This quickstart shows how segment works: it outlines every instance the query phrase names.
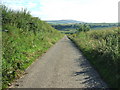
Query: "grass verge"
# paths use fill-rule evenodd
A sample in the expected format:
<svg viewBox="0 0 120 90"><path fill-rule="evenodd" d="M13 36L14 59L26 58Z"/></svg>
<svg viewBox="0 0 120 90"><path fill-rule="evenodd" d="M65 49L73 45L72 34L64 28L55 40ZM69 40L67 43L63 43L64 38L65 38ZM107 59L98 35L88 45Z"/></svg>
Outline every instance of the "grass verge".
<svg viewBox="0 0 120 90"><path fill-rule="evenodd" d="M63 37L63 34L62 34L45 22L40 20L38 17L34 17L30 15L30 13L25 10L21 11L14 11L10 9L9 9L3 5L1 9L2 9L2 31L1 30L2 34L2 88L6 88L10 85L13 80L18 78L23 74L25 69L31 64L40 56L44 53L54 44L60 39Z"/></svg>
<svg viewBox="0 0 120 90"><path fill-rule="evenodd" d="M119 83L120 85L120 67L119 69L120 62L120 58L119 45L120 41L119 40L120 38L119 33L120 35L120 30L117 28L112 28L109 30L97 30L97 31L95 30L86 32L82 32L78 34L74 34L68 37L79 47L79 48L90 62L93 66L98 72L106 83L107 83L110 88L120 88Z"/></svg>

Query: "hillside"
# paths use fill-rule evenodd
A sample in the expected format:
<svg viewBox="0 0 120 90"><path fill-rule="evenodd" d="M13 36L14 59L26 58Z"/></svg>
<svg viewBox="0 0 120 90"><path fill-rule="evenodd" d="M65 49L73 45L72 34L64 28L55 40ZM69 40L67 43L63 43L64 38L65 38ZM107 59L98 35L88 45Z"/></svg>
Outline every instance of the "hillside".
<svg viewBox="0 0 120 90"><path fill-rule="evenodd" d="M49 20L45 22L48 22L46 23L55 24L71 24L80 23L84 23L82 21L72 20Z"/></svg>
<svg viewBox="0 0 120 90"><path fill-rule="evenodd" d="M92 30L102 30L106 29L109 30L109 28L116 27L119 25L116 23L77 23L75 24L52 24L52 28L53 27L58 30L62 32L63 33L69 34L73 33L77 33L75 32L80 28L85 25L91 29Z"/></svg>

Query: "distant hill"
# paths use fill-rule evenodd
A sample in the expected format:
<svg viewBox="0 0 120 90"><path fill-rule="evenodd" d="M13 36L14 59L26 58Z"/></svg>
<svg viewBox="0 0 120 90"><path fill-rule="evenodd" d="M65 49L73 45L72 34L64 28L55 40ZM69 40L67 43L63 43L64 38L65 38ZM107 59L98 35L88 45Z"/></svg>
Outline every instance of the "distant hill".
<svg viewBox="0 0 120 90"><path fill-rule="evenodd" d="M82 21L70 20L49 20L45 22L48 22L46 23L53 24L71 24L80 23L84 23Z"/></svg>

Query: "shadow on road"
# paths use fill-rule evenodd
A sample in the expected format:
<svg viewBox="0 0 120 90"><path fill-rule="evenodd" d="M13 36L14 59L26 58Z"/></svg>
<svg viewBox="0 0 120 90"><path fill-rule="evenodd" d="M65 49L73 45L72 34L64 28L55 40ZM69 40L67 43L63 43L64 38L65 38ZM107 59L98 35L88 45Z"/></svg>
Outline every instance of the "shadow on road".
<svg viewBox="0 0 120 90"><path fill-rule="evenodd" d="M87 86L85 87L92 88L106 88L107 86L101 79L101 78L97 72L96 72L94 68L93 70L93 68L87 60L82 56L79 56L81 57L75 60L80 63L78 64L81 69L82 66L82 70L75 72L74 71L74 76L83 75L84 75L84 80L82 80L78 78L77 82L78 81L81 81L83 85L84 84Z"/></svg>

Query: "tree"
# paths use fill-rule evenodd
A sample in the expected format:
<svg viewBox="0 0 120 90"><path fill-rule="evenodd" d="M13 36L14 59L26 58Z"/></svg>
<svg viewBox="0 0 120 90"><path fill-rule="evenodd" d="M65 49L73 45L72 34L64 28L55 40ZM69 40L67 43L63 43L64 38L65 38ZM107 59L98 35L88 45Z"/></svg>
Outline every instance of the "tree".
<svg viewBox="0 0 120 90"><path fill-rule="evenodd" d="M86 25L87 24L83 24L81 25L77 28L78 33L79 32L85 32L90 30L90 26Z"/></svg>

